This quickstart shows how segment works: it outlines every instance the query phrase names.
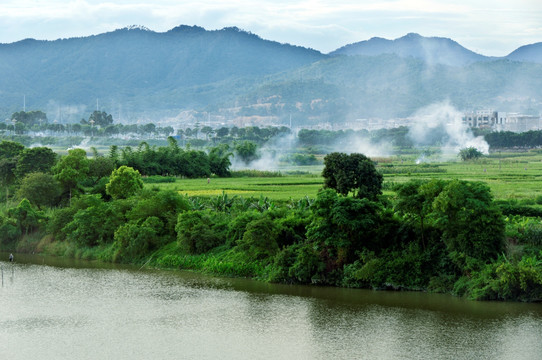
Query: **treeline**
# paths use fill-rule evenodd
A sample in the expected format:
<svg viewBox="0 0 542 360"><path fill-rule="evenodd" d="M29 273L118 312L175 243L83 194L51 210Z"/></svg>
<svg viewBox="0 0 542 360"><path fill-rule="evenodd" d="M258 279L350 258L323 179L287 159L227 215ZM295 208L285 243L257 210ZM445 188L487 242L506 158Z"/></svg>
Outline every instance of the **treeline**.
<svg viewBox="0 0 542 360"><path fill-rule="evenodd" d="M352 130L339 130L335 131L327 130L313 130L303 129L298 132L298 138L301 145L306 146L314 146L355 145L361 138L376 144L384 142L400 148L411 148L415 145L409 134L410 130L407 126L401 126L396 128L374 130L370 131L365 129L356 131ZM449 140L449 136L442 125L431 129L426 132L424 142L416 145L433 146L445 143Z"/></svg>
<svg viewBox="0 0 542 360"><path fill-rule="evenodd" d="M106 156L101 155L92 147L92 157L88 159L86 151L79 149L69 150L67 155L59 157L48 147L27 148L17 142L7 141L0 142L0 183L6 190L0 198L6 200L15 195L19 198L28 198L35 206L56 206L66 201L75 193L81 193L85 187L91 193L101 194L106 197L105 186L112 171L121 166L129 166L145 176L162 175L189 177L230 176L230 157L234 155L227 144L209 148L207 152L179 147L175 138L168 137L168 146L160 147L150 146L144 141L135 150L130 147L120 148L113 145ZM243 143L237 146L242 149Z"/></svg>
<svg viewBox="0 0 542 360"><path fill-rule="evenodd" d="M84 176L75 179L70 176L87 170L81 151L71 152L54 165L53 179L72 188L70 200L52 206L26 197L17 205L7 209L1 217L0 238L3 249L37 249L60 255L206 271L217 274L254 277L275 282L385 289L413 289L455 293L478 299L517 300L533 301L542 299L542 245L536 235L542 228L539 223L505 219L493 200L488 186L482 183L457 180L410 181L396 187L394 197L382 196L382 178L371 160L360 154L332 153L325 158L324 188L316 197L278 203L264 197L246 198L225 194L206 198L182 196L176 192L144 188L139 171L123 165L107 175L103 193L94 194L82 184Z"/></svg>
<svg viewBox="0 0 542 360"><path fill-rule="evenodd" d="M489 133L484 136L485 140L487 141L491 148L534 148L542 146L542 130L531 130L526 132L518 133L508 131L498 132L493 132Z"/></svg>

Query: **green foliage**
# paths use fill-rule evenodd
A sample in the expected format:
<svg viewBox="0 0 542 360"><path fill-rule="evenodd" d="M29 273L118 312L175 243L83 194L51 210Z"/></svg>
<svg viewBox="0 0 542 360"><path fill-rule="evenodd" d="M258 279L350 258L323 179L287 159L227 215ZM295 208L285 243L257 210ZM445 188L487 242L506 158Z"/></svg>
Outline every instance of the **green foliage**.
<svg viewBox="0 0 542 360"><path fill-rule="evenodd" d="M458 156L464 161L473 160L477 159L483 156L483 153L476 148L474 147L470 147L466 148L460 149Z"/></svg>
<svg viewBox="0 0 542 360"><path fill-rule="evenodd" d="M56 206L59 202L61 192L61 188L59 183L52 175L39 172L35 172L27 175L21 180L19 188L17 191L17 197L20 199L26 198L31 203L39 208L46 206Z"/></svg>
<svg viewBox="0 0 542 360"><path fill-rule="evenodd" d="M88 176L92 178L94 183L105 177L109 177L116 167L115 165L115 161L111 158L100 156L88 160Z"/></svg>
<svg viewBox="0 0 542 360"><path fill-rule="evenodd" d="M62 230L68 241L72 241L81 246L93 246L105 244L112 242L115 230L126 221L125 214L127 208L122 209L115 203L109 203L105 202L96 196L88 195L74 205L81 208L73 215L73 220L66 225ZM117 204L123 204L121 201Z"/></svg>
<svg viewBox="0 0 542 360"><path fill-rule="evenodd" d="M60 159L52 169L55 177L70 194L70 200L73 190L77 189L79 183L86 179L89 174L89 161L86 155L86 151L82 149L73 149L68 151L68 155L60 158Z"/></svg>
<svg viewBox="0 0 542 360"><path fill-rule="evenodd" d="M486 265L479 271L473 273L471 278L464 277L457 281L454 291L460 295L464 295L477 300L535 300L540 301L542 297L542 251L538 256L524 257L518 262L511 262L502 256L496 261Z"/></svg>
<svg viewBox="0 0 542 360"><path fill-rule="evenodd" d="M237 248L248 255L250 259L257 260L263 260L273 256L278 252L279 248L277 242L277 238L278 234L277 227L273 221L266 216L253 220L247 224L243 237L237 243Z"/></svg>
<svg viewBox="0 0 542 360"><path fill-rule="evenodd" d="M161 220L156 217L148 217L143 223L137 224L133 222L129 222L117 228L114 234L114 251L113 262L121 261L136 260L148 254L151 250L156 249L157 245L160 244L160 238L159 234L163 224Z"/></svg>
<svg viewBox="0 0 542 360"><path fill-rule="evenodd" d="M282 157L281 160L282 161L296 165L302 166L305 165L316 165L320 163L320 162L316 157L314 154L301 154L297 153L299 154L293 154L286 156Z"/></svg>
<svg viewBox="0 0 542 360"><path fill-rule="evenodd" d="M435 199L433 206L439 218L437 224L443 231L443 239L448 249L453 256L460 260L462 255L485 260L495 258L504 250L504 238L505 226L502 215L497 207L492 202L492 197L488 186L482 183L454 180L447 184Z"/></svg>
<svg viewBox="0 0 542 360"><path fill-rule="evenodd" d="M95 110L89 117L88 121L86 123L90 124L94 126L98 126L105 127L113 123L113 120L112 115L105 113L107 112L99 111Z"/></svg>
<svg viewBox="0 0 542 360"><path fill-rule="evenodd" d="M251 162L260 158L260 156L258 153L258 149L257 144L251 141L244 141L240 143L237 143L234 148L236 156L243 162L248 165Z"/></svg>
<svg viewBox="0 0 542 360"><path fill-rule="evenodd" d="M358 154L354 153L350 155L335 152L327 155L324 159L324 168L322 174L324 178L324 187L334 189L339 193L346 196L353 191L355 197L363 198L365 197L374 200L381 192L383 178L381 174L376 170L374 162L362 154Z"/></svg>
<svg viewBox="0 0 542 360"><path fill-rule="evenodd" d="M13 246L22 234L21 227L17 225L17 220L9 217L2 216L0 219L1 220L0 225L0 246L4 248L9 245L11 249Z"/></svg>
<svg viewBox="0 0 542 360"><path fill-rule="evenodd" d="M49 173L56 161L56 155L50 148L44 147L36 147L34 148L26 148L20 153L16 167L15 173L18 178L22 178L27 174L34 172L38 172Z"/></svg>
<svg viewBox="0 0 542 360"><path fill-rule="evenodd" d="M225 244L228 219L224 214L214 212L207 210L197 210L179 214L177 223L175 229L178 235L177 239L180 247L189 254L202 254L218 246Z"/></svg>
<svg viewBox="0 0 542 360"><path fill-rule="evenodd" d="M106 192L114 199L125 199L134 195L143 188L143 181L141 180L141 176L139 172L130 167L122 166L112 172L109 182L106 186Z"/></svg>
<svg viewBox="0 0 542 360"><path fill-rule="evenodd" d="M8 159L11 158L15 158L20 155L25 148L24 145L21 144L17 142L6 140L2 140L0 143L0 158L4 158Z"/></svg>
<svg viewBox="0 0 542 360"><path fill-rule="evenodd" d="M250 169L246 170L236 170L231 172L231 176L235 178L248 177L281 177L283 176L283 174L277 171L273 171L257 170Z"/></svg>
<svg viewBox="0 0 542 360"><path fill-rule="evenodd" d="M231 162L229 157L233 155L229 150L229 145L225 144L222 144L218 146L211 148L208 155L209 159L209 163L210 171L217 176L222 177L227 177L231 176L230 170Z"/></svg>
<svg viewBox="0 0 542 360"><path fill-rule="evenodd" d="M27 235L31 232L37 230L40 226L44 218L43 214L35 210L27 199L22 199L20 203L14 208L8 209L8 216L16 221L16 225L18 228L21 234Z"/></svg>
<svg viewBox="0 0 542 360"><path fill-rule="evenodd" d="M144 183L149 184L168 183L174 183L176 182L176 178L172 176L164 176L152 175L154 176L149 176L142 179Z"/></svg>
<svg viewBox="0 0 542 360"><path fill-rule="evenodd" d="M378 204L365 199L356 199L339 195L334 191L329 189L320 192L311 208L313 212L311 222L307 227L307 239L312 243L316 244L321 249L327 249L332 268L340 268L346 262L350 262L356 251L366 248L373 249L378 246L379 230L381 223L380 212L381 208Z"/></svg>
<svg viewBox="0 0 542 360"><path fill-rule="evenodd" d="M160 220L162 224L161 228L157 233L161 236L169 237L170 241L174 241L176 236L175 230L178 214L188 210L190 206L188 202L184 197L173 191L159 191L138 199L134 207L128 211L126 215L128 219L138 224L147 221L147 218L154 217Z"/></svg>
<svg viewBox="0 0 542 360"><path fill-rule="evenodd" d="M21 123L27 126L30 126L39 124L42 122L47 122L47 115L43 112L39 110L35 111L31 111L27 112L23 111L12 113L11 120Z"/></svg>

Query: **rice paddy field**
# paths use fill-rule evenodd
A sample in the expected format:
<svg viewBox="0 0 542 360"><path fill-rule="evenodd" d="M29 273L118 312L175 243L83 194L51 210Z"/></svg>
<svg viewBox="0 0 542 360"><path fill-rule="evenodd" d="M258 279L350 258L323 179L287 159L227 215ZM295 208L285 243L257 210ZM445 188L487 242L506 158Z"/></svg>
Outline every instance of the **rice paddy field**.
<svg viewBox="0 0 542 360"><path fill-rule="evenodd" d="M417 164L415 158L395 157L377 159L378 163L377 168L384 174L384 194L392 195L391 189L393 184L405 182L412 178L423 179L439 178L444 179L457 179L486 182L490 187L496 199L508 200L515 199L526 205L542 204L542 154L539 150L520 153L496 153L474 161L463 162L458 160L440 162L436 160ZM281 176L271 177L251 177L211 178L208 184L207 179L178 179L173 183L151 184L146 185L177 191L183 195L205 197L211 197L225 193L232 196L236 195L246 198L264 196L277 201L297 200L306 196L314 198L323 184L323 179L320 175L323 166L315 166L302 174L290 175L285 173Z"/></svg>

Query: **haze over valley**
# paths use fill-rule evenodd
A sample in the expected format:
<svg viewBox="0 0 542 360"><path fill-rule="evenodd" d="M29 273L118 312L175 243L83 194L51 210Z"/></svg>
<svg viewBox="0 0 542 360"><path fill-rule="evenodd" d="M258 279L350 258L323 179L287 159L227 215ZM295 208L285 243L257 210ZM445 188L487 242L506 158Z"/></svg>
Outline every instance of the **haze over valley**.
<svg viewBox="0 0 542 360"><path fill-rule="evenodd" d="M117 123L153 122L181 127L200 122L219 125L239 126L258 125L315 126L323 124L340 127L355 126L364 120L406 118L429 106L445 103L460 111L488 109L538 115L542 108L542 43L523 46L504 57L490 57L470 51L451 39L422 36L412 33L394 40L376 38L347 45L325 54L315 50L263 39L257 35L233 27L210 31L196 26L178 26L166 32L156 32L140 26L133 26L94 36L46 41L28 39L0 45L0 119L9 119L12 113L23 109L42 110L48 114L48 120L63 123L76 122L98 109L112 114Z"/></svg>

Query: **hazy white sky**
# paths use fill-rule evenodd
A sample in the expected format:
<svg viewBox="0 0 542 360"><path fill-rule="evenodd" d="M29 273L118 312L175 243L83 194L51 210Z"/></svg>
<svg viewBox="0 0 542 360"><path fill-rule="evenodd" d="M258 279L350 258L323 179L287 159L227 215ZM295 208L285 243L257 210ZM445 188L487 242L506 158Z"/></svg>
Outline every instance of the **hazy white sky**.
<svg viewBox="0 0 542 360"><path fill-rule="evenodd" d="M275 0L231 0L223 1L197 0L191 1L177 0L0 0L0 43L8 43L27 38L52 40L62 38L91 35L110 31L130 25L143 25L154 31L163 32L181 24L198 25L210 30L233 26L255 33L263 38L313 48L326 53L344 45L377 36L392 39L414 32L427 36L449 37L471 50L485 55L504 56L520 46L542 41L542 0L313 0L297 1Z"/></svg>

